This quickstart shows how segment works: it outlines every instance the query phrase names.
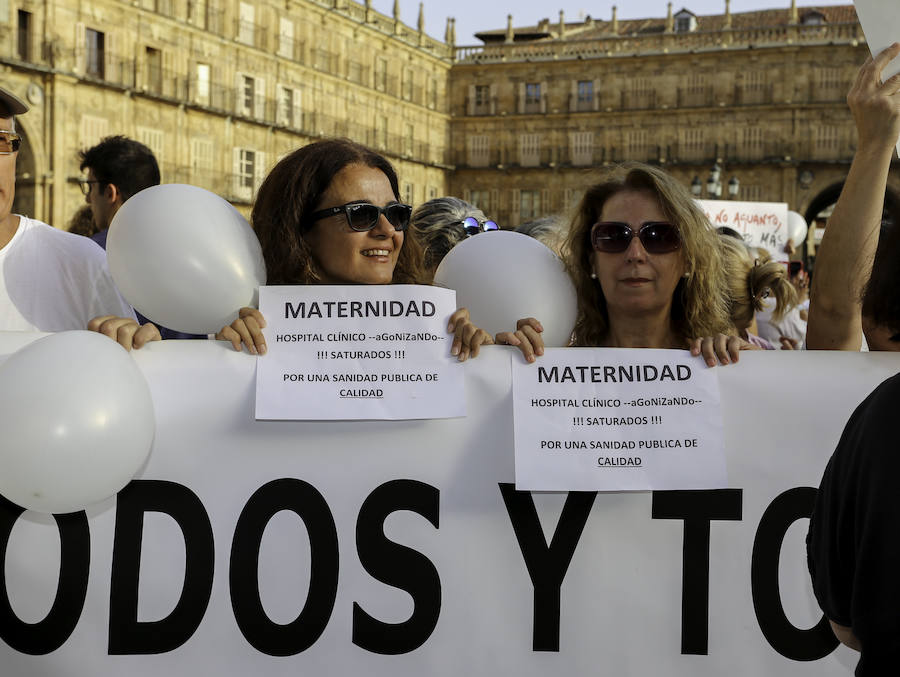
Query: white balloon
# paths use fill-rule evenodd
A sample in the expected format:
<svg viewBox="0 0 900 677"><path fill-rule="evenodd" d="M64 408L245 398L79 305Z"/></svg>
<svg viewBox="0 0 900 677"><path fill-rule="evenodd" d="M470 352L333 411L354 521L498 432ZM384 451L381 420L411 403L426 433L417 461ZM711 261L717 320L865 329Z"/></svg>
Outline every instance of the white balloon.
<svg viewBox="0 0 900 677"><path fill-rule="evenodd" d="M127 301L153 322L178 331L197 334L214 333L235 319L241 306L256 306L259 287L266 282L265 266L259 242L246 220L233 206L215 194L198 187L179 184L164 184L145 189L127 200L116 213L110 226L107 244L108 265L113 279Z"/></svg>
<svg viewBox="0 0 900 677"><path fill-rule="evenodd" d="M494 231L475 235L457 244L440 263L435 274L435 285L457 290L457 305L468 308L473 323L493 335L502 331L515 331L517 320L527 317L536 317L544 326L543 339L548 348L567 346L576 318L576 293L562 262L548 247L526 235L510 231Z"/></svg>
<svg viewBox="0 0 900 677"><path fill-rule="evenodd" d="M806 221L802 215L793 211L788 211L787 229L788 237L797 248L805 241L808 230L808 226Z"/></svg>
<svg viewBox="0 0 900 677"><path fill-rule="evenodd" d="M155 420L149 387L132 357L114 341L98 333L85 331L71 331L51 335L37 340L14 353L0 366L0 428L4 437L0 450L0 494L20 506L41 512L64 513L77 511L113 495L128 483L148 456L154 436Z"/></svg>

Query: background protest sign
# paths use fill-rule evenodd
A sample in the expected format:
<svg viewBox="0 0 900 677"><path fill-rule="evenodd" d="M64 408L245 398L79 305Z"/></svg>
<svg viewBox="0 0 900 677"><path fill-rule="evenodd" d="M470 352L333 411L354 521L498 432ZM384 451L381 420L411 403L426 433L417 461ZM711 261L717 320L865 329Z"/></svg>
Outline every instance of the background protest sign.
<svg viewBox="0 0 900 677"><path fill-rule="evenodd" d="M705 214L714 228L725 226L732 228L741 234L748 245L766 249L774 261L788 261L788 256L784 249L788 236L788 205L784 203L728 201L720 200L696 200L698 204Z"/></svg>
<svg viewBox="0 0 900 677"><path fill-rule="evenodd" d="M157 434L147 467L120 496L76 515L54 519L0 507L0 541L5 553L0 610L0 666L14 677L147 677L340 675L474 677L602 674L701 677L778 675L828 677L849 676L857 655L831 638L811 594L804 553L805 520L824 466L851 411L877 383L900 370L900 355L845 353L744 353L739 364L713 370L720 379L730 488L696 492L532 494L514 491L509 350L493 346L463 365L470 404L468 418L425 421L260 422L252 419L255 359L219 342L165 340L132 353L148 380L156 408Z"/></svg>
<svg viewBox="0 0 900 677"><path fill-rule="evenodd" d="M895 42L900 41L900 18L895 0L854 0L857 15L871 53L874 57ZM900 72L900 58L895 58L885 68L882 72L882 82ZM897 151L900 156L900 142L897 142Z"/></svg>
<svg viewBox="0 0 900 677"><path fill-rule="evenodd" d="M456 310L455 291L422 285L304 285L300 286L269 286L260 288L260 310L266 318L267 355L259 360L257 375L256 418L263 419L324 420L441 418L465 415L465 394L462 369L450 352L453 336L446 331L450 315Z"/></svg>
<svg viewBox="0 0 900 677"><path fill-rule="evenodd" d="M512 370L517 489L544 491L591 491L722 488L727 485L718 381L716 373L704 364L703 359L683 350L550 348L535 365L514 358Z"/></svg>

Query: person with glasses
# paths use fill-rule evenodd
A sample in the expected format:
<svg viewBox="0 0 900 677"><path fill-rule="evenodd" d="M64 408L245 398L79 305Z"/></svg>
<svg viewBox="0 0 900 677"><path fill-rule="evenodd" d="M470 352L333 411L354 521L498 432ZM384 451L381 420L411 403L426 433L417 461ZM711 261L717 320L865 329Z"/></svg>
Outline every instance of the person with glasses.
<svg viewBox="0 0 900 677"><path fill-rule="evenodd" d="M29 217L12 213L15 190L15 174L17 157L23 142L15 127L15 116L28 112L28 106L6 89L0 88L0 331L43 331L50 332L85 329L92 318L109 314L135 319L131 308L118 292L106 267L106 258L102 249L88 239L62 231Z"/></svg>
<svg viewBox="0 0 900 677"><path fill-rule="evenodd" d="M615 169L608 180L588 188L575 213L564 248L566 263L577 293L577 315L570 345L579 346L639 348L689 348L694 355L702 354L708 365L736 363L739 350L756 348L738 337L731 335L723 268L716 234L684 185L660 169L633 162ZM498 333L496 342L518 347L529 363L543 353L542 325L535 317L519 320L516 331Z"/></svg>
<svg viewBox="0 0 900 677"><path fill-rule="evenodd" d="M160 184L161 178L158 162L150 148L140 142L121 135L104 137L99 143L79 153L81 170L87 172L87 178L79 182L80 187L91 212L93 221L98 230L91 238L105 249L110 225L115 215L125 202L140 191ZM207 337L180 332L154 324L137 312L137 322L126 317L104 316L95 318L88 327L117 340L127 349L140 347L147 342L158 338L169 339L194 339Z"/></svg>
<svg viewBox="0 0 900 677"><path fill-rule="evenodd" d="M118 209L132 196L144 189L159 184L161 179L158 163L152 151L145 145L121 135L105 137L97 144L79 153L81 171L88 173L86 178L79 183L99 232L92 238L105 249L108 229Z"/></svg>
<svg viewBox="0 0 900 677"><path fill-rule="evenodd" d="M425 267L431 277L447 253L457 244L467 238L481 233L498 230L499 226L474 205L455 197L442 197L430 200L418 206L412 214L410 226L411 231L422 247L424 254Z"/></svg>
<svg viewBox="0 0 900 677"><path fill-rule="evenodd" d="M307 145L286 156L273 168L260 187L251 215L251 222L260 242L267 270L268 285L322 284L428 284L430 279L424 267L421 247L414 237L406 237L413 207L400 202L397 174L388 160L371 149L345 139L329 139ZM236 350L246 347L251 354L265 354L266 346L262 330L266 321L257 309L241 308L237 320L217 333L217 339L230 341ZM477 356L481 345L494 343L491 336L471 323L467 310L459 309L451 317L447 330L455 335L450 352L461 360Z"/></svg>

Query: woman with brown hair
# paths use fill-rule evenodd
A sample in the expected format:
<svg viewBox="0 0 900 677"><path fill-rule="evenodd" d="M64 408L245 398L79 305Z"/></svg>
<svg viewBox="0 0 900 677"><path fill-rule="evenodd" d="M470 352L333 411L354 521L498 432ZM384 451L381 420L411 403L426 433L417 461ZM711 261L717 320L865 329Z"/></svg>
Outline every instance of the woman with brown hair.
<svg viewBox="0 0 900 677"><path fill-rule="evenodd" d="M608 179L587 189L575 215L564 248L564 257L577 294L577 317L570 345L643 348L689 348L694 355L702 354L709 365L738 361L738 350L752 347L737 337L726 335L731 327L724 293L725 280L715 232L684 186L662 170L635 162L615 169ZM497 342L518 346L528 362L543 353L540 322L531 317L518 323L517 331L497 334Z"/></svg>
<svg viewBox="0 0 900 677"><path fill-rule="evenodd" d="M429 284L421 248L414 238L405 236L412 208L400 202L397 174L389 161L369 148L345 139L329 139L307 145L286 156L273 168L260 187L251 215L251 221L261 245L267 269L267 284ZM257 309L241 308L238 319L218 333L216 338L230 341L237 351L244 345L253 354L265 354L266 346L262 330L266 321ZM461 360L477 355L481 345L493 343L492 337L472 324L466 309L459 309L450 318L448 331L456 334L450 352Z"/></svg>

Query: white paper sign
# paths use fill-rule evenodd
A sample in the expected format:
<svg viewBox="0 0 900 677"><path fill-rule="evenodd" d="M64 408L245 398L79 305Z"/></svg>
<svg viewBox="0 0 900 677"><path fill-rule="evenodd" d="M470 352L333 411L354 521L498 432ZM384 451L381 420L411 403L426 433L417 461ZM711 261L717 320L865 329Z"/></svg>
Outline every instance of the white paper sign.
<svg viewBox="0 0 900 677"><path fill-rule="evenodd" d="M682 350L549 348L536 365L513 359L513 387L516 471L516 487L521 490L560 491L679 489L721 488L727 485L719 389L716 371L707 367L702 359Z"/></svg>
<svg viewBox="0 0 900 677"><path fill-rule="evenodd" d="M748 202L717 200L696 200L700 207L705 213L714 228L725 226L732 228L741 234L748 245L766 249L775 261L788 261L788 256L784 249L788 236L787 229L788 207L787 203L761 202Z"/></svg>
<svg viewBox="0 0 900 677"><path fill-rule="evenodd" d="M463 373L455 357L449 355L453 336L445 330L450 316L456 310L455 291L428 286L408 285L353 286L306 285L302 286L269 286L260 288L260 310L266 318L267 355L259 359L256 386L256 419L292 420L417 419L465 416L465 392Z"/></svg>
<svg viewBox="0 0 900 677"><path fill-rule="evenodd" d="M900 13L898 13L896 0L855 0L856 12L872 55L875 56L895 42L900 41ZM882 72L882 81L900 72L900 58L895 58L885 68ZM897 151L900 156L900 142L897 142Z"/></svg>

